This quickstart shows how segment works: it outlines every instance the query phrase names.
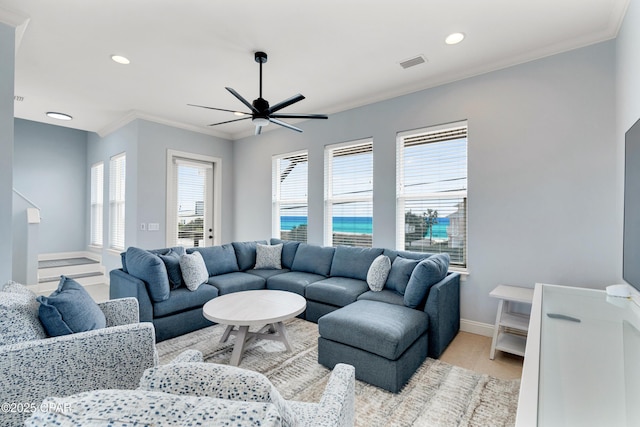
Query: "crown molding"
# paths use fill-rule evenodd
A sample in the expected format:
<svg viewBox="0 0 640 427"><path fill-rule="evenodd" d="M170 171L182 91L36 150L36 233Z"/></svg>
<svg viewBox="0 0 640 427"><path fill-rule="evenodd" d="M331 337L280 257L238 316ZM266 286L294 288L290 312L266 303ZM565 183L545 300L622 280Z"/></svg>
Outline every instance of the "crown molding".
<svg viewBox="0 0 640 427"><path fill-rule="evenodd" d="M231 140L233 139L230 134L220 132L168 119L133 110L127 113L119 119L107 125L98 131L97 134L101 137L105 137L132 122L139 119L172 127L208 135L224 139Z"/></svg>
<svg viewBox="0 0 640 427"><path fill-rule="evenodd" d="M30 17L24 13L7 9L0 7L0 22L15 28L15 52L17 56L17 53L27 26L30 21Z"/></svg>

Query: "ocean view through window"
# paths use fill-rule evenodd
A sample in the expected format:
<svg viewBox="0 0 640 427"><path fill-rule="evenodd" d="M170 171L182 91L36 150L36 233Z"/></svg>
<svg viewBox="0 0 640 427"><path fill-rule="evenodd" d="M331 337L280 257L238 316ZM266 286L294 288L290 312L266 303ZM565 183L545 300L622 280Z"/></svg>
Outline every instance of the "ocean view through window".
<svg viewBox="0 0 640 427"><path fill-rule="evenodd" d="M346 143L329 145L325 149L325 194L324 227L325 233L324 242L325 246L335 246L342 245L364 247L372 247L373 221L372 217L373 205L373 144L371 140L362 140Z"/></svg>
<svg viewBox="0 0 640 427"><path fill-rule="evenodd" d="M465 121L400 133L397 138L397 154L396 177L397 190L396 247L401 250L436 253L449 253L452 266L466 268L467 222L467 123Z"/></svg>
<svg viewBox="0 0 640 427"><path fill-rule="evenodd" d="M287 240L307 242L308 207L307 202L308 160L307 150L273 157L272 166L272 236Z"/></svg>

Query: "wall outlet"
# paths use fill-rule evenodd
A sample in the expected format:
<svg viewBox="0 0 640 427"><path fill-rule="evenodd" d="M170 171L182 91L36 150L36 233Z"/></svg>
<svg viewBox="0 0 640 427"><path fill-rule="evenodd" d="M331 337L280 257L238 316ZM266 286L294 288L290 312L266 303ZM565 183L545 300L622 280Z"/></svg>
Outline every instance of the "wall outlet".
<svg viewBox="0 0 640 427"><path fill-rule="evenodd" d="M159 223L149 223L148 226L148 231L159 231Z"/></svg>
<svg viewBox="0 0 640 427"><path fill-rule="evenodd" d="M146 223L141 223L140 226L140 230L142 231L146 231Z"/></svg>

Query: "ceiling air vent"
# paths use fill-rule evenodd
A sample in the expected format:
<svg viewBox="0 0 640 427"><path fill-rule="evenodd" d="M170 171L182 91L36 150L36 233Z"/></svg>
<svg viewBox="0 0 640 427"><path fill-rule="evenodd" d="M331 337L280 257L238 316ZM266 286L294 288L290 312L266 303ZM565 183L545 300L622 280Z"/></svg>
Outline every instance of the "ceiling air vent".
<svg viewBox="0 0 640 427"><path fill-rule="evenodd" d="M24 97L22 96L15 95L14 97L14 101L19 102L20 102L24 101Z"/></svg>
<svg viewBox="0 0 640 427"><path fill-rule="evenodd" d="M418 56L410 58L400 62L400 66L404 69L406 69L426 62L426 58L422 55L418 55Z"/></svg>

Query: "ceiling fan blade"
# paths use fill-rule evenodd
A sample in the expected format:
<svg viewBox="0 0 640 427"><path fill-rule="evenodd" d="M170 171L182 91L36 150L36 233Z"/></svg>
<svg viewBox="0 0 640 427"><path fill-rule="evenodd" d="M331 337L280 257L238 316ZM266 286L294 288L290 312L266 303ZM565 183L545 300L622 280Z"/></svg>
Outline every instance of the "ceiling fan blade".
<svg viewBox="0 0 640 427"><path fill-rule="evenodd" d="M260 112L256 109L256 108L237 92L233 89L229 87L225 87L227 90L239 100L253 112L257 114Z"/></svg>
<svg viewBox="0 0 640 427"><path fill-rule="evenodd" d="M273 118L269 116L268 120L273 123L277 124L286 128L299 132L303 132L302 129L298 128L287 123Z"/></svg>
<svg viewBox="0 0 640 427"><path fill-rule="evenodd" d="M270 115L270 117L275 118L280 118L301 119L328 119L328 116L323 114L272 114L274 115Z"/></svg>
<svg viewBox="0 0 640 427"><path fill-rule="evenodd" d="M210 124L207 126L213 126L230 123L244 120L251 119L251 116L247 116L247 117L237 119L226 121L221 122L217 123Z"/></svg>
<svg viewBox="0 0 640 427"><path fill-rule="evenodd" d="M187 104L188 106L192 106L202 108L220 111L222 111L234 113L240 113L248 115L252 114L250 113L246 113L238 111L231 110L218 108L200 105L192 104Z"/></svg>
<svg viewBox="0 0 640 427"><path fill-rule="evenodd" d="M256 126L255 131L255 135L260 135L261 133L262 126Z"/></svg>
<svg viewBox="0 0 640 427"><path fill-rule="evenodd" d="M275 112L281 109L305 99L304 95L298 94L297 94L281 102L274 105L274 106L270 107L269 112L270 114Z"/></svg>

